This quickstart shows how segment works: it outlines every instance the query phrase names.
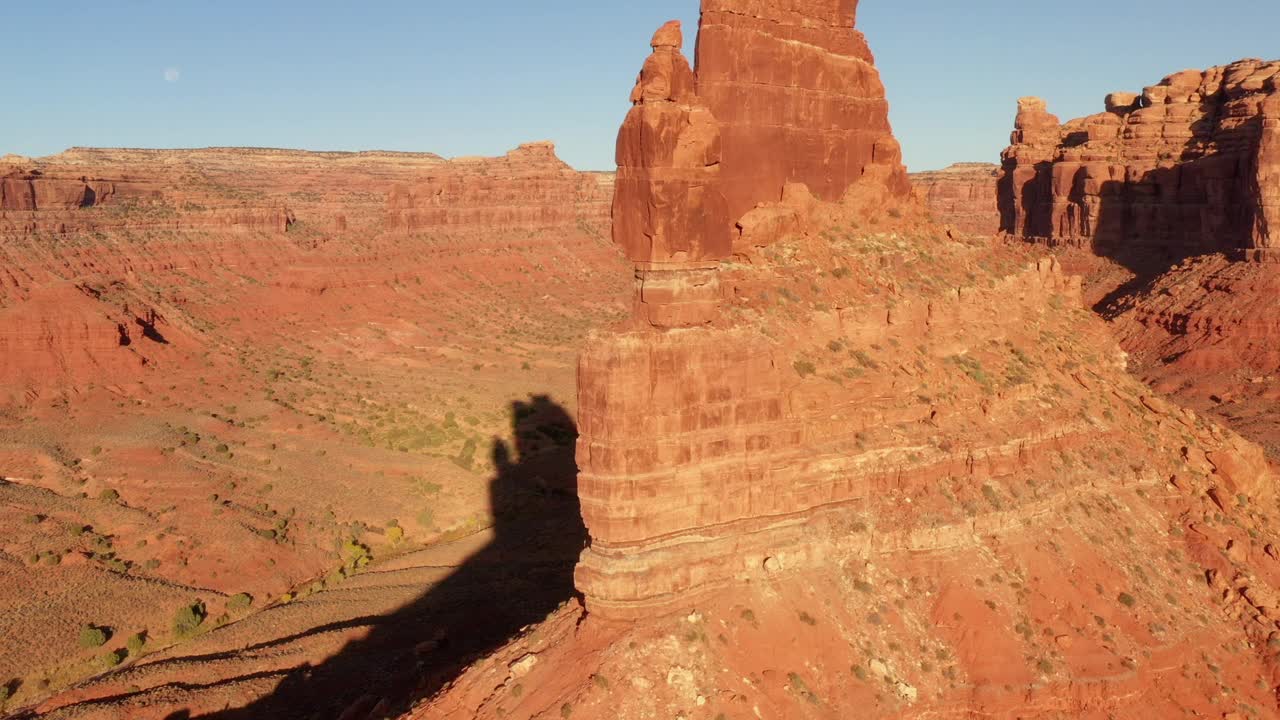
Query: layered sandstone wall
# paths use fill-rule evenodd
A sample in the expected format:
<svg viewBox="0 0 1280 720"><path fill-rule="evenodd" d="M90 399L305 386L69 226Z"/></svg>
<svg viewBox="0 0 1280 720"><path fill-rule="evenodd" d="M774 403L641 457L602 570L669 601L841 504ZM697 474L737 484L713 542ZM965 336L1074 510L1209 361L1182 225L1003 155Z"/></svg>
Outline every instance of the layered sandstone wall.
<svg viewBox="0 0 1280 720"><path fill-rule="evenodd" d="M611 179L600 174L578 172L557 157L552 142L526 143L499 158L459 158L435 165L426 176L392 186L387 196L386 227L392 230L462 232L498 229L543 229L560 226L573 226L581 220L599 224L607 218Z"/></svg>
<svg viewBox="0 0 1280 720"><path fill-rule="evenodd" d="M1004 171L1000 183L1001 229L1013 236L1090 247L1106 252L1119 249L1153 248L1177 255L1271 247L1276 241L1270 228L1275 211L1274 177L1277 167L1275 130L1280 62L1242 60L1230 65L1175 73L1139 93L1113 93L1106 98L1107 111L1061 124L1038 98L1022 98L1010 146L1003 154Z"/></svg>
<svg viewBox="0 0 1280 720"><path fill-rule="evenodd" d="M592 543L579 566L576 581L594 610L625 615L647 610L673 596L714 587L735 577L747 552L743 537L770 525L772 517L799 516L845 493L805 470L814 443L809 412L826 413L821 403L803 411L793 407L794 371L781 357L790 351L727 317L723 262L733 255L745 257L802 227L816 196L839 201L854 184L881 203L908 196L909 188L887 120L887 103L864 38L853 30L855 2L764 3L709 0L703 4L696 76L680 52L683 37L676 21L659 28L631 98L634 105L619 133L617 186L613 205L614 239L636 266L635 309L628 328L594 338L579 363L579 492ZM796 471L768 471L792 463Z"/></svg>
<svg viewBox="0 0 1280 720"><path fill-rule="evenodd" d="M703 0L696 59L697 93L722 125L724 189L731 219L736 220L760 202L777 202L786 183L804 183L821 200L838 201L849 186L868 172L876 173L898 196L907 196L909 187L898 144L890 128L885 90L864 35L854 29L858 0Z"/></svg>
<svg viewBox="0 0 1280 720"><path fill-rule="evenodd" d="M557 159L550 143L531 143L501 158L463 158L451 161L429 153L358 152L352 153L233 148L162 150L76 148L48 158L3 157L0 166L0 378L8 392L0 394L0 404L56 389L129 381L183 364L187 354L209 340L207 322L190 322L191 305L232 306L237 295L262 292L264 305L282 315L350 289L369 299L411 283L419 294L468 295L466 285L483 274L491 284L506 282L499 274L541 277L619 267L619 254L604 240L613 174L576 172ZM393 217L442 231L415 238L387 231L389 196L398 196L420 199L429 207L397 211ZM624 282L611 274L590 285L614 290ZM258 320L272 326L280 319L265 312ZM414 189L435 183L431 192L414 196Z"/></svg>
<svg viewBox="0 0 1280 720"><path fill-rule="evenodd" d="M1000 167L990 163L957 163L941 170L913 173L909 177L914 189L921 197L934 219L961 233L976 236L993 236L1000 231L1000 219L997 197L997 191Z"/></svg>

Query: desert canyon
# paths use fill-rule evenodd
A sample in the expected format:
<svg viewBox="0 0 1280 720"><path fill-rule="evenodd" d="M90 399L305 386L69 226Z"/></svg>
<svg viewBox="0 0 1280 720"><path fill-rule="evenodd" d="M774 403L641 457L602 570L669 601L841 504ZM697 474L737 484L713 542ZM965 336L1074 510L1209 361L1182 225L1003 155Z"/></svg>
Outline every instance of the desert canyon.
<svg viewBox="0 0 1280 720"><path fill-rule="evenodd" d="M1103 112L1063 124L1040 98L1020 98L1004 156L908 175L870 43L857 28L858 0L702 0L696 44L678 22L658 18L616 139L616 173L575 171L548 141L527 143L498 158L232 148L165 150L75 148L46 158L0 157L0 637L0 713L19 718L217 718L700 720L883 718L1280 718L1280 307L1280 62L1244 60L1106 96Z"/></svg>

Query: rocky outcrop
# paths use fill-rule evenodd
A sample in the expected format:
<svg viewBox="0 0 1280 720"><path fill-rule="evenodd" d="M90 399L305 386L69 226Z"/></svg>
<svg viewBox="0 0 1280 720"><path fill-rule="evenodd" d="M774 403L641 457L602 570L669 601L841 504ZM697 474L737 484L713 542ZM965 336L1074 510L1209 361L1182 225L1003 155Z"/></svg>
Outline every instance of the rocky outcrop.
<svg viewBox="0 0 1280 720"><path fill-rule="evenodd" d="M552 142L527 143L499 158L459 158L437 163L426 176L394 185L386 196L386 229L400 231L461 233L489 231L496 228L532 230L574 225L580 221L598 223L607 217L610 185L607 178L595 173L577 172L557 157Z"/></svg>
<svg viewBox="0 0 1280 720"><path fill-rule="evenodd" d="M997 199L997 189L1000 167L989 163L957 163L941 170L917 173L912 173L909 177L914 189L921 197L934 219L960 233L976 236L993 236L1000 231L1000 218Z"/></svg>
<svg viewBox="0 0 1280 720"><path fill-rule="evenodd" d="M39 172L25 172L12 167L0 181L0 211L67 210L92 207L107 200L115 191L114 185L108 182L66 178L46 178Z"/></svg>
<svg viewBox="0 0 1280 720"><path fill-rule="evenodd" d="M1267 82L1273 91L1263 102L1260 110L1261 132L1255 164L1252 184L1249 190L1255 204L1253 208L1254 224L1251 246L1263 255L1280 260L1280 71Z"/></svg>
<svg viewBox="0 0 1280 720"><path fill-rule="evenodd" d="M858 179L870 172L902 198L910 192L899 146L891 131L884 88L864 36L854 28L858 0L810 0L806 2L767 0L703 0L696 62L698 94L722 125L724 190L731 219L735 221L759 202L777 202L786 183L804 183L820 200L835 201Z"/></svg>
<svg viewBox="0 0 1280 720"><path fill-rule="evenodd" d="M1276 97L1280 62L1243 60L1230 65L1175 73L1139 93L1114 93L1107 97L1105 112L1061 124L1038 98L1022 98L1010 147L1004 152L1000 192L1001 228L1012 236L1089 247L1105 252L1147 248L1172 256L1221 251L1257 250L1271 247L1275 209L1274 176L1277 168L1275 131Z"/></svg>
<svg viewBox="0 0 1280 720"><path fill-rule="evenodd" d="M674 20L658 30L651 42L653 52L644 65L631 96L632 106L616 139L618 172L613 204L613 239L637 268L636 317L656 327L694 326L712 320L719 295L717 263L730 255L729 214L721 187L721 157L720 128L715 118L694 93L694 75L681 51L683 42L680 24Z"/></svg>
<svg viewBox="0 0 1280 720"><path fill-rule="evenodd" d="M828 131L856 154L860 141L897 151L886 125L873 119L885 111L882 88L869 116L851 111L848 96L823 97L833 105L817 115L785 115L781 127L762 128L759 117L730 108L727 122L706 109L702 91L752 107L775 102L793 110L821 90L868 94L874 70L862 39L851 34L853 2L800 14L767 5L751 5L749 13L729 13L723 4L705 4L699 55L708 64L708 83L695 79L681 53L680 24L671 22L658 30L631 99L634 104L619 133L613 237L636 266L637 284L632 324L624 331L595 337L581 357L579 369L579 488L583 516L593 540L575 574L589 609L607 615L650 613L672 600L720 587L740 576L742 561L760 568L765 545L791 546L808 512L853 490L807 474L807 413L791 406L795 371L779 354L791 352L716 311L743 288L723 286L723 262L732 253L750 264L758 262L761 250L804 230L815 200L803 184L785 181L804 176L816 180L827 197L842 198L855 183L882 205L898 195L900 165L895 154L885 155L881 175L838 163L834 174L816 178L811 156L791 150ZM750 73L723 83L727 63L747 63L752 52L785 54L758 58L757 71L806 59L823 63L795 79L796 96L779 84L749 83ZM729 158L727 135L762 152L779 172L758 173ZM735 212L746 210L733 239L726 230ZM739 194L726 208L721 189ZM776 524L787 516L798 522ZM771 467L792 467L772 474Z"/></svg>

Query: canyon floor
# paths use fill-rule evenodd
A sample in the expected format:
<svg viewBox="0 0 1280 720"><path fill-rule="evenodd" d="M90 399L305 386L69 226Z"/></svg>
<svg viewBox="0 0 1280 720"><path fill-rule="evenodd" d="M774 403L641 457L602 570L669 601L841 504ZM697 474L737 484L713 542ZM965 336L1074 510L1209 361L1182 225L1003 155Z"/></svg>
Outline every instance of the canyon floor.
<svg viewBox="0 0 1280 720"><path fill-rule="evenodd" d="M630 283L607 235L608 176L575 173L539 144L502 158L447 161L432 155L311 153L254 150L158 151L77 150L41 160L15 159L5 187L32 187L41 207L1 211L0 337L6 393L0 415L0 568L6 580L0 590L0 674L6 711L72 712L153 682L174 689L197 682L232 706L272 694L275 683L360 638L371 645L368 674L392 666L403 683L420 666L440 671L542 616L570 594L572 566L584 541L573 485L574 363L584 334L622 316ZM451 215L406 222L387 198L426 177L442 186ZM438 647L430 650L393 620L397 611L424 618ZM429 587L439 587L431 610L412 603ZM558 193L559 215L549 216L542 192ZM115 670L96 690L80 689L87 678ZM503 533L503 517L513 518L520 532ZM458 631L462 621L484 630Z"/></svg>

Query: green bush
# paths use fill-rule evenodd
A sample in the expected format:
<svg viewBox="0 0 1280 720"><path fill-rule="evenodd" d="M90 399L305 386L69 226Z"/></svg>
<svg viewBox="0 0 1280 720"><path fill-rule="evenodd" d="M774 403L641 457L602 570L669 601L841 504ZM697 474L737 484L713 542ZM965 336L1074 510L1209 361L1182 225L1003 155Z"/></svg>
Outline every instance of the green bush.
<svg viewBox="0 0 1280 720"><path fill-rule="evenodd" d="M178 610L173 621L173 633L180 638L188 637L198 631L207 616L207 612L203 603L198 601L189 605L185 605Z"/></svg>
<svg viewBox="0 0 1280 720"><path fill-rule="evenodd" d="M146 635L145 631L140 631L131 635L126 642L126 648L130 656L138 656L146 645Z"/></svg>
<svg viewBox="0 0 1280 720"><path fill-rule="evenodd" d="M79 636L79 643L81 647L88 648L95 648L100 647L106 643L109 638L106 629L92 625L86 625L81 630Z"/></svg>
<svg viewBox="0 0 1280 720"><path fill-rule="evenodd" d="M237 612L243 611L248 609L252 606L253 600L252 596L247 593L241 592L231 597L228 601L226 607L228 611Z"/></svg>
<svg viewBox="0 0 1280 720"><path fill-rule="evenodd" d="M120 495L118 491L112 488L102 490L98 498L103 501L112 502L119 501Z"/></svg>

